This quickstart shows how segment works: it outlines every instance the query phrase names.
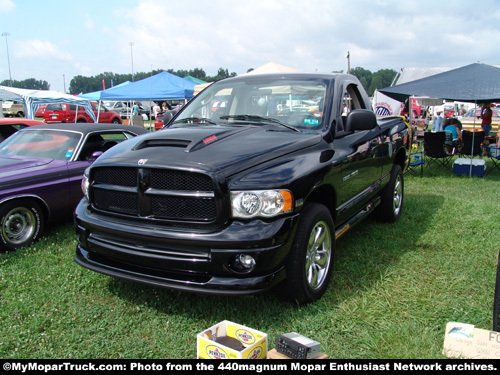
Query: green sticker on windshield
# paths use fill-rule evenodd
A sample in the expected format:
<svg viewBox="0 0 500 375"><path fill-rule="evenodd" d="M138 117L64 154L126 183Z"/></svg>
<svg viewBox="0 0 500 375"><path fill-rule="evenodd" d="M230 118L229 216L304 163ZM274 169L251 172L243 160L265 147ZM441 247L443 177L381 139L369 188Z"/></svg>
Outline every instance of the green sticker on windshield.
<svg viewBox="0 0 500 375"><path fill-rule="evenodd" d="M319 123L319 119L310 119L306 118L305 120L304 118L304 124L309 125L318 125Z"/></svg>

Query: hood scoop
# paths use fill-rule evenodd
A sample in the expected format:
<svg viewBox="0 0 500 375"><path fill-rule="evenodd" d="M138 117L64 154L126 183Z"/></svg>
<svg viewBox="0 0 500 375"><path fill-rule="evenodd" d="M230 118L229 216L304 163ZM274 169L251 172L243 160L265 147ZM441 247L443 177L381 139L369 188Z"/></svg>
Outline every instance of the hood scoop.
<svg viewBox="0 0 500 375"><path fill-rule="evenodd" d="M138 150L155 147L172 147L185 149L189 146L191 142L190 140L174 139L147 139L138 144L134 149Z"/></svg>

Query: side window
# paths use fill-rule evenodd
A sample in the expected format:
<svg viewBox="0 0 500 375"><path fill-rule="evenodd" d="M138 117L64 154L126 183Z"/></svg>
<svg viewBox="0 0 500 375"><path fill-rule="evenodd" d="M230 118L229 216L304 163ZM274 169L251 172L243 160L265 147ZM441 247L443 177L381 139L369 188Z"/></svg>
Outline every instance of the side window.
<svg viewBox="0 0 500 375"><path fill-rule="evenodd" d="M349 85L344 93L342 107L342 115L345 116L351 111L357 109L366 109L363 101L358 89L356 85Z"/></svg>

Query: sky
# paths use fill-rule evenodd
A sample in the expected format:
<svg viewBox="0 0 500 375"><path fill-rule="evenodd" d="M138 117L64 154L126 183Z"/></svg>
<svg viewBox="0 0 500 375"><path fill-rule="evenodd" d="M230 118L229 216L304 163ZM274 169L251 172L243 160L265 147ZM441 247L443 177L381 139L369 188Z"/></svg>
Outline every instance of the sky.
<svg viewBox="0 0 500 375"><path fill-rule="evenodd" d="M106 72L121 74L148 72L159 69L188 70L199 68L214 77L220 67L240 74L269 62L281 64L307 72L347 71L349 62L351 68L360 67L375 72L380 69L399 69L407 67L458 67L478 62L493 65L500 65L500 0L301 0L87 0L78 2L66 0L0 0L0 80L9 79L9 65L11 78L18 81L30 78L48 81L51 90L68 91L71 79L76 75L93 76Z"/></svg>

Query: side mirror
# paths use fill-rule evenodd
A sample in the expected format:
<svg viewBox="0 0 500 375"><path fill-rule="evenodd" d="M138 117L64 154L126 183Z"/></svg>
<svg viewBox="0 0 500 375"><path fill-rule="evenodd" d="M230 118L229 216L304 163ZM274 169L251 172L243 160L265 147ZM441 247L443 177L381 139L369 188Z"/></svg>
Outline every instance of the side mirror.
<svg viewBox="0 0 500 375"><path fill-rule="evenodd" d="M365 109L358 109L350 112L347 117L346 126L346 131L349 132L367 130L374 129L377 125L377 121L375 113L373 111Z"/></svg>
<svg viewBox="0 0 500 375"><path fill-rule="evenodd" d="M89 160L93 162L94 161L104 153L101 151L96 151L94 152L93 152L90 159Z"/></svg>

